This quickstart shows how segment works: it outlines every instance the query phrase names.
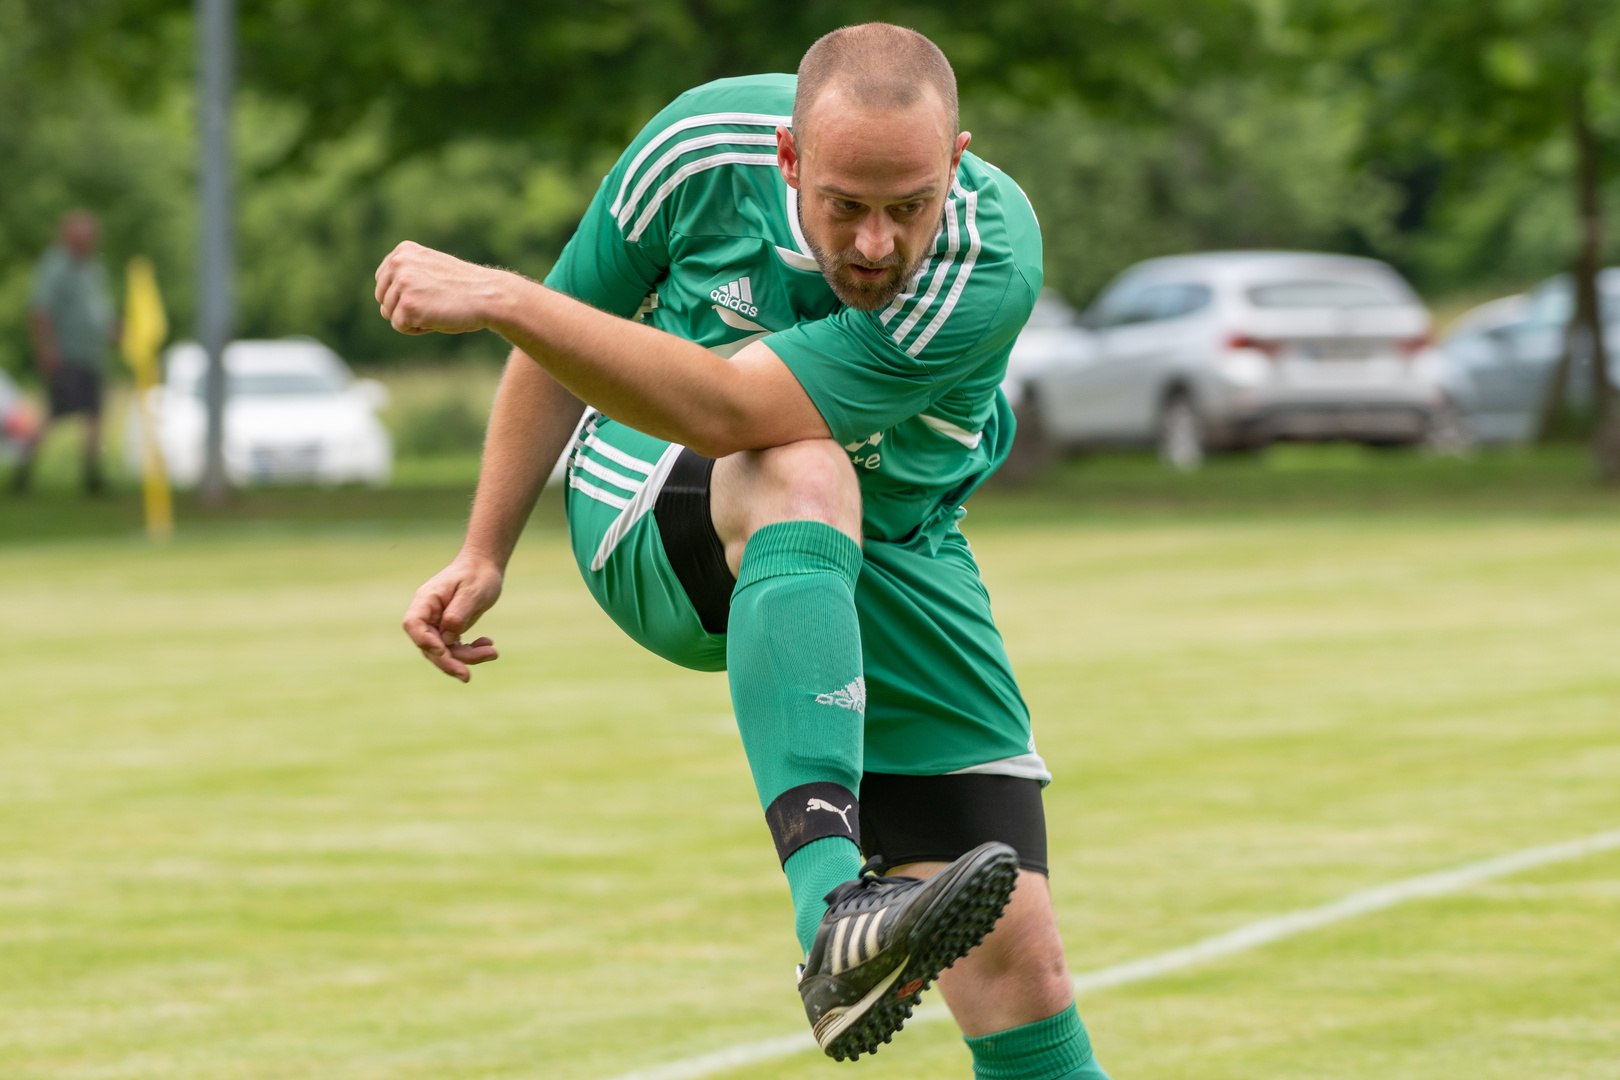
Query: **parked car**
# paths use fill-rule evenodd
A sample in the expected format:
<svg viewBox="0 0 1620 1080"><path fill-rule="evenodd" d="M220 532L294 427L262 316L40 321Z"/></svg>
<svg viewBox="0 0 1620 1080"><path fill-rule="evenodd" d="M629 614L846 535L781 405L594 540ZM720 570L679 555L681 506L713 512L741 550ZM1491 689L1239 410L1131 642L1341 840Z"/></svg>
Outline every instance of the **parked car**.
<svg viewBox="0 0 1620 1080"><path fill-rule="evenodd" d="M386 388L372 380L356 380L345 362L323 344L308 338L233 341L224 353L228 392L224 426L224 456L227 476L233 484L296 483L336 484L357 482L381 487L391 475L392 444L376 413L387 401ZM206 426L205 384L206 354L200 346L186 341L165 351L165 383L149 392L170 481L181 487L197 485L203 472ZM132 470L140 467L142 442L140 419L132 413L127 429L126 457Z"/></svg>
<svg viewBox="0 0 1620 1080"><path fill-rule="evenodd" d="M1534 436L1556 363L1561 356L1573 304L1571 282L1566 274L1549 279L1526 294L1496 299L1466 312L1447 332L1440 345L1446 393L1468 440L1486 443L1522 442ZM1609 268L1599 275L1610 381L1620 387L1620 268ZM1590 401L1590 367L1581 362L1570 371L1569 400L1578 406Z"/></svg>
<svg viewBox="0 0 1620 1080"><path fill-rule="evenodd" d="M1278 439L1351 439L1380 445L1422 442L1443 402L1438 356L1429 345L1430 314L1402 278L1386 264L1365 258L1294 252L1231 252L1168 257L1137 264L1117 278L1076 323L1090 342L1056 345L1051 328L1037 328L1039 348L1057 354L1014 387L1044 438L1071 447L1114 444L1156 446L1167 464L1196 469L1209 449L1258 447Z"/></svg>
<svg viewBox="0 0 1620 1080"><path fill-rule="evenodd" d="M41 422L39 414L30 401L21 392L15 383L6 372L0 369L0 461L15 462L19 457L24 446L37 435Z"/></svg>

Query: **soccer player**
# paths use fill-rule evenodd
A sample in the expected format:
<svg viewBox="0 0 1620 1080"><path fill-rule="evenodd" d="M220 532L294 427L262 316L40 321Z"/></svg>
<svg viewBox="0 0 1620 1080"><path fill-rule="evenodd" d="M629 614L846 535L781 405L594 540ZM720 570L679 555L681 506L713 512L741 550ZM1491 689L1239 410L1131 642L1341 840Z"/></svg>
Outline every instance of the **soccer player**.
<svg viewBox="0 0 1620 1080"><path fill-rule="evenodd" d="M1104 1078L1075 1009L1048 890L1041 788L1048 780L972 555L957 526L963 502L1008 454L1014 425L997 385L1041 284L1039 229L1026 199L1009 177L966 152L969 136L958 131L954 74L934 44L905 28L870 23L827 34L805 54L797 74L726 79L687 92L652 120L609 173L546 285L404 243L378 269L377 301L397 330L415 333L495 329L515 345L492 413L477 496L462 552L412 600L404 628L431 663L459 679L497 654L490 639L461 637L498 598L503 569L551 465L566 452L568 528L582 575L599 603L632 638L663 657L698 670L726 669L749 766L793 896L805 958L798 985L819 1044L834 1058L853 1058L889 1040L934 977L965 1034L980 1078Z"/></svg>

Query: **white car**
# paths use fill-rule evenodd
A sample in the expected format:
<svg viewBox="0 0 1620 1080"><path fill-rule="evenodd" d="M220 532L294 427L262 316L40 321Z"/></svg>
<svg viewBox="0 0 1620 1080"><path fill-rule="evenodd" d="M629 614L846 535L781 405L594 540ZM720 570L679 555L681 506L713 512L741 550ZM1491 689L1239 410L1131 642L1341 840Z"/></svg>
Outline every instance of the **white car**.
<svg viewBox="0 0 1620 1080"><path fill-rule="evenodd" d="M1208 449L1258 447L1279 439L1346 439L1389 444L1422 442L1444 403L1438 354L1429 346L1430 314L1403 279L1388 265L1370 259L1324 254L1284 252L1233 252L1176 256L1140 263L1117 278L1077 322L1089 344L1073 328L1031 327L1046 358L1016 388L1043 438L1063 446L1156 445L1166 462L1178 468L1196 468Z"/></svg>
<svg viewBox="0 0 1620 1080"><path fill-rule="evenodd" d="M388 402L386 388L372 380L356 380L345 362L323 344L308 338L233 341L226 349L227 397L224 427L224 457L227 476L233 485L292 483L385 485L392 473L392 441L375 413ZM199 484L204 466L206 411L204 396L206 354L198 344L186 342L171 347L164 355L165 383L151 391L149 398L170 481L181 488ZM126 459L132 471L141 469L142 425L132 409L127 427Z"/></svg>
<svg viewBox="0 0 1620 1080"><path fill-rule="evenodd" d="M11 464L18 460L24 447L37 436L40 425L40 419L38 413L5 371L0 369L0 461Z"/></svg>
<svg viewBox="0 0 1620 1080"><path fill-rule="evenodd" d="M1449 398L1467 440L1482 443L1522 442L1534 438L1556 365L1562 355L1573 306L1569 276L1561 274L1542 283L1531 292L1490 301L1465 313L1448 331L1440 344ZM1620 267L1602 270L1599 282L1611 386L1620 387ZM1591 366L1588 360L1574 364L1569 374L1568 401L1578 409L1591 403Z"/></svg>

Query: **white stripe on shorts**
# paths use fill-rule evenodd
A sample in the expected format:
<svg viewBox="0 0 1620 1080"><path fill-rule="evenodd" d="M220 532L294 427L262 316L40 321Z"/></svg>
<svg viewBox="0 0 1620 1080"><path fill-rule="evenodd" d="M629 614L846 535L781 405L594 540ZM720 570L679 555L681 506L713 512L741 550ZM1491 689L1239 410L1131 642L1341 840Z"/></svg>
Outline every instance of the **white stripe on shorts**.
<svg viewBox="0 0 1620 1080"><path fill-rule="evenodd" d="M590 565L592 572L600 572L614 550L631 528L654 506L664 484L684 447L673 442L665 450L656 464L650 467L650 474L631 500L622 506L622 512L608 527ZM597 451L614 449L596 440L594 435L587 441Z"/></svg>
<svg viewBox="0 0 1620 1080"><path fill-rule="evenodd" d="M584 439L583 444L614 463L649 476L654 470L654 464L635 457L602 441L595 433L595 424L593 420Z"/></svg>
<svg viewBox="0 0 1620 1080"><path fill-rule="evenodd" d="M580 491L591 498L622 510L630 506L631 500L603 489L582 479L576 475L571 475L569 479L569 486Z"/></svg>
<svg viewBox="0 0 1620 1080"><path fill-rule="evenodd" d="M606 467L582 453L575 456L574 464L577 469L582 469L594 476L626 491L633 496L646 482L645 478L631 478Z"/></svg>

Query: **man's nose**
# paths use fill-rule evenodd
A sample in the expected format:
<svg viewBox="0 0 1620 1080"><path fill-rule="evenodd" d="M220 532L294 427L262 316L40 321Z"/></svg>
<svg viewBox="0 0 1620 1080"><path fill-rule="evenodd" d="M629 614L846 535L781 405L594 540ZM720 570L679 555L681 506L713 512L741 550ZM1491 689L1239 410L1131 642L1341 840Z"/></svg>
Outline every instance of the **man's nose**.
<svg viewBox="0 0 1620 1080"><path fill-rule="evenodd" d="M870 213L862 220L857 234L855 246L863 258L871 262L878 262L889 256L895 249L895 232L892 222L887 221L885 215Z"/></svg>

